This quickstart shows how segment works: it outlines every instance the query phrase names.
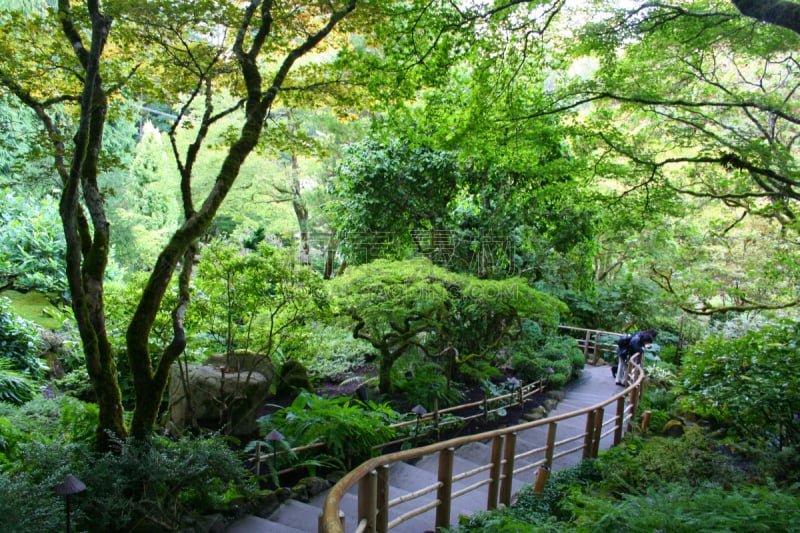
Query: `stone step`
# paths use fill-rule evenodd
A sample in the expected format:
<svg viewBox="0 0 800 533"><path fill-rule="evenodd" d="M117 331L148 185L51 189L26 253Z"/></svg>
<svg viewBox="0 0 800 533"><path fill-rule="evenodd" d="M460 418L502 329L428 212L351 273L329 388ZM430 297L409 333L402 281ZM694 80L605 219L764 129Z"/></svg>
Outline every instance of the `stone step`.
<svg viewBox="0 0 800 533"><path fill-rule="evenodd" d="M300 530L274 521L261 518L255 516L249 515L237 521L225 529L226 533L308 533L312 530Z"/></svg>
<svg viewBox="0 0 800 533"><path fill-rule="evenodd" d="M226 530L235 533L279 533L316 532L319 518L326 492L312 498L308 504L292 501L286 502L267 520L247 516ZM587 367L580 377L566 388L566 396L549 415L554 416L594 405L620 391L620 387L615 385L608 367ZM438 453L411 464L398 463L391 466L389 496L390 500L436 483L438 476ZM458 449L454 458L454 475L478 468L479 464L488 464L491 454L491 440L469 444ZM453 500L450 523L452 527L458 524L458 515L470 515L487 508L487 484L478 489ZM523 451L543 447L546 441L547 425L519 432L516 443L517 455ZM423 533L434 530L435 510L430 510L392 529L393 533ZM346 533L352 533L357 526L353 517L357 517L357 485L343 497L340 508L348 518ZM572 421L560 421L556 441L584 432L586 419L582 417ZM399 504L390 510L390 521L400 515L433 499L434 494L428 494L421 499ZM553 469L558 470L575 465L582 457L582 452L578 451L554 461ZM535 480L537 467L515 476L513 487L514 492ZM455 483L455 491L488 478L488 471ZM516 462L515 468L541 460L541 453L530 458ZM614 435L608 435L601 442L602 450L610 447ZM616 413L616 409L611 406L606 409L604 420L610 420ZM573 448L582 445L582 441L576 441L568 447Z"/></svg>

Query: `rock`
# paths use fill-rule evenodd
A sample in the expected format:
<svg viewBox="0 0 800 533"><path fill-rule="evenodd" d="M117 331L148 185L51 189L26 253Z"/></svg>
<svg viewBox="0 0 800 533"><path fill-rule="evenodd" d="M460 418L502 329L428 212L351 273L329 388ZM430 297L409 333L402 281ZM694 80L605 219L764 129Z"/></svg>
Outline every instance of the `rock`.
<svg viewBox="0 0 800 533"><path fill-rule="evenodd" d="M542 406L538 406L529 412L522 415L522 418L527 421L534 421L539 420L547 416L547 410Z"/></svg>
<svg viewBox="0 0 800 533"><path fill-rule="evenodd" d="M305 367L298 361L290 360L285 362L280 371L279 379L277 387L277 396L288 396L294 394L303 389L313 392L313 387Z"/></svg>
<svg viewBox="0 0 800 533"><path fill-rule="evenodd" d="M278 509L285 498L282 499L277 491L265 490L256 498L251 503L252 509L253 509L252 513L256 516L267 519Z"/></svg>
<svg viewBox="0 0 800 533"><path fill-rule="evenodd" d="M559 402L564 400L566 396L565 392L562 390L550 390L546 392L546 396Z"/></svg>
<svg viewBox="0 0 800 533"><path fill-rule="evenodd" d="M309 502L311 498L330 488L331 484L325 479L318 477L307 477L300 480L292 489L292 496L293 498L303 502Z"/></svg>
<svg viewBox="0 0 800 533"><path fill-rule="evenodd" d="M254 352L244 351L236 351L230 354L216 354L207 358L205 365L234 370L240 372L256 371L266 377L271 384L275 375L275 365L268 356Z"/></svg>
<svg viewBox="0 0 800 533"><path fill-rule="evenodd" d="M257 430L258 426L256 421L259 409L269 395L270 380L259 372L252 371L232 372L213 366L190 365L184 369L184 376L177 364L172 367L169 388L170 419L167 426L172 432L181 433L196 420L199 426L215 430L222 430L226 433L237 436L249 436Z"/></svg>
<svg viewBox="0 0 800 533"><path fill-rule="evenodd" d="M543 405L542 405L544 408L548 413L557 407L558 403L559 403L557 399L549 398L544 400Z"/></svg>
<svg viewBox="0 0 800 533"><path fill-rule="evenodd" d="M665 424L662 432L668 436L677 438L682 436L685 432L685 428L682 422L678 420L672 419Z"/></svg>

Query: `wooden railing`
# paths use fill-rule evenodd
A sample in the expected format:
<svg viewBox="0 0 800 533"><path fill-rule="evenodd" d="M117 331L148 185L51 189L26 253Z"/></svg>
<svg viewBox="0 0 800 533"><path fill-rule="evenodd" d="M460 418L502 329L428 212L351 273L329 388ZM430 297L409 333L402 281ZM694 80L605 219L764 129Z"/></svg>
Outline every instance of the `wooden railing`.
<svg viewBox="0 0 800 533"><path fill-rule="evenodd" d="M383 533L414 517L435 509L435 524L431 529L450 526L451 504L455 498L488 485L487 510L495 509L499 504L510 506L514 476L537 467L534 491L542 491L554 460L572 454L580 453L582 458L597 457L601 439L612 435L614 446L620 442L625 431L631 429L632 421L641 398L644 376L642 368L631 363L628 368L630 385L605 401L576 411L528 423L450 440L414 449L388 454L368 460L344 476L328 493L319 523L319 533L344 533L345 518L340 509L341 501L347 491L358 483L358 512L356 533ZM389 501L390 466L399 462L415 460L438 453L438 482ZM453 477L453 465L456 448L467 444L491 440L491 463ZM547 427L546 444L540 448L522 451L516 450L516 436L519 432L537 427ZM585 418L585 431L577 435L556 441L560 423L581 417ZM389 522L389 511L394 505L424 499L419 506ZM489 473L461 490L454 491L454 483L484 474ZM607 407L613 408L614 415L604 422L604 415ZM515 463L526 460L523 466L515 469Z"/></svg>
<svg viewBox="0 0 800 533"><path fill-rule="evenodd" d="M433 435L439 441L442 433L454 426L467 423L472 420L482 418L487 421L489 417L498 416L503 409L514 406L522 408L527 399L545 391L545 380L538 380L531 383L517 387L509 393L491 397L487 395L481 400L440 409L436 400L433 410L419 415L414 419L389 424L389 428L397 430L414 426L415 430L410 435L372 446L373 451L381 452L385 448L411 441L415 442ZM311 444L280 451L271 450L263 446L261 442L256 443L253 457L248 459L256 476L261 476L262 464L271 461L275 462L282 456L326 448L327 444L323 441ZM278 477L298 471L296 467L290 466L277 472ZM458 415L459 412L473 412L477 406L481 408L479 413L468 415ZM441 419L447 415L456 415L451 418Z"/></svg>
<svg viewBox="0 0 800 533"><path fill-rule="evenodd" d="M616 340L623 335L615 332L580 328L561 325L558 329L576 338L578 345L583 351L585 360L595 366L601 358L610 361L616 360Z"/></svg>

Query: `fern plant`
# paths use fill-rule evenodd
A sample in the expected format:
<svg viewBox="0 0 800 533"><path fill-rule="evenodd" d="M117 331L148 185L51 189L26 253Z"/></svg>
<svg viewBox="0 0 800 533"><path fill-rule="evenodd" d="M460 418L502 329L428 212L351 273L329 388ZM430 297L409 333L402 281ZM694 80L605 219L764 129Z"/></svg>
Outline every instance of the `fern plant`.
<svg viewBox="0 0 800 533"><path fill-rule="evenodd" d="M34 397L36 392L33 380L28 376L14 369L11 361L0 357L0 401L10 403L16 405L20 405L29 401Z"/></svg>
<svg viewBox="0 0 800 533"><path fill-rule="evenodd" d="M297 447L325 441L328 452L334 457L350 459L371 456L373 447L395 438L395 431L388 426L398 419L398 415L385 404L378 404L374 402L365 402L365 407L345 397L337 398L324 398L303 390L289 406L281 409L259 420L264 434L275 429L285 436L286 441Z"/></svg>

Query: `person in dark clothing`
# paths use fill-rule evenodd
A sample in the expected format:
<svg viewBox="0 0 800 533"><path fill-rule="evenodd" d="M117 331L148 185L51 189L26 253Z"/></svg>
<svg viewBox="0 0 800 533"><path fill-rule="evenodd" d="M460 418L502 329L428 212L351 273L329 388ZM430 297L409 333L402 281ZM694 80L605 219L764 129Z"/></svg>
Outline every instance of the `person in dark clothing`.
<svg viewBox="0 0 800 533"><path fill-rule="evenodd" d="M657 333L655 329L637 331L633 335L621 337L617 342L618 346L617 350L618 360L616 371L612 371L615 378L616 384L624 386L626 382L626 375L629 358L636 355L635 364L641 364L641 356L646 346L654 341Z"/></svg>

